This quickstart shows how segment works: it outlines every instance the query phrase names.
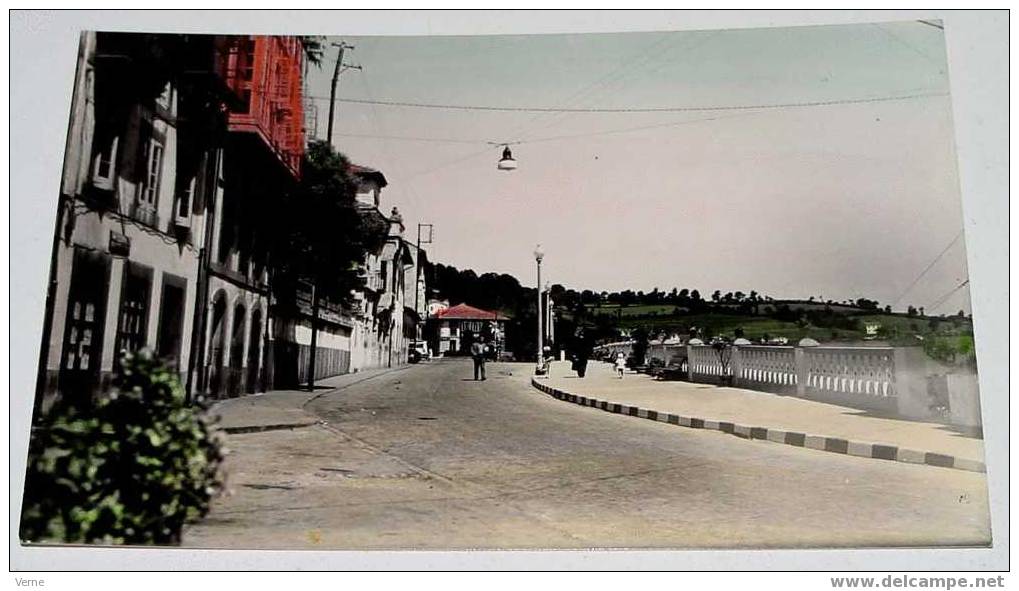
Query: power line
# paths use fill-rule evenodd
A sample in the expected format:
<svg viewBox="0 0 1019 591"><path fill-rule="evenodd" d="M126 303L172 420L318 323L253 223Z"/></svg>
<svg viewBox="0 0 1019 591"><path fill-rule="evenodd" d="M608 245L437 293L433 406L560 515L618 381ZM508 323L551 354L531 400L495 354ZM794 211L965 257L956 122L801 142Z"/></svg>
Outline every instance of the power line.
<svg viewBox="0 0 1019 591"><path fill-rule="evenodd" d="M729 119L750 116L755 113L746 113L737 115L717 116L641 126L564 135L542 137L512 141L500 142L476 139L391 135L379 135L356 133L336 133L337 137L348 137L369 139L426 142L476 145L485 144L494 146L517 145L547 142L626 133L647 130L675 127L691 124Z"/></svg>
<svg viewBox="0 0 1019 591"><path fill-rule="evenodd" d="M623 108L590 108L520 107L477 105L461 105L347 98L337 98L336 101L344 103L393 107L468 111L513 112L580 113L648 113L752 110L811 107L816 107L889 102L948 96L948 93L939 92L893 96L782 103L772 103L741 105L654 107L646 108L631 107ZM309 96L314 100L330 100L326 97Z"/></svg>
<svg viewBox="0 0 1019 591"><path fill-rule="evenodd" d="M439 143L470 144L474 145L491 143L494 144L497 142L489 142L482 140L430 137L391 135L351 133L336 133L335 135L339 137L344 137L387 140L412 141L422 142ZM497 145L505 145L501 143Z"/></svg>
<svg viewBox="0 0 1019 591"><path fill-rule="evenodd" d="M966 279L957 286L937 300L934 304L929 305L924 311L930 311L932 312L942 305L955 293L964 287L968 285L970 279Z"/></svg>
<svg viewBox="0 0 1019 591"><path fill-rule="evenodd" d="M678 39L672 36L668 36L652 44L619 65L593 82L578 90L566 100L558 104L557 107L576 107L578 103L582 103L597 96L626 76L642 70L656 59L663 55L675 45ZM531 130L530 136L535 132L561 123L571 116L569 113L551 113L544 125ZM528 123L534 122L550 114L539 112Z"/></svg>
<svg viewBox="0 0 1019 591"><path fill-rule="evenodd" d="M952 240L941 252L913 281L900 295L892 304L893 306L898 304L915 286L955 244L963 235L963 230L960 230L956 236Z"/></svg>
<svg viewBox="0 0 1019 591"><path fill-rule="evenodd" d="M648 66L661 68L664 64L660 63L664 58L677 49L680 38L676 37L671 38L667 37L664 44L659 44L657 55L647 55L634 67L623 69L600 85L593 91L585 96L583 100L588 100L624 83L643 72L650 76L654 70L647 72ZM687 56L695 49L699 48L718 35L718 31L708 33L705 37L691 37L682 47ZM548 127L562 124L576 113L563 113L551 117Z"/></svg>
<svg viewBox="0 0 1019 591"><path fill-rule="evenodd" d="M401 180L401 182L406 183L419 177L433 173L437 171L474 158L483 154L490 153L492 148L486 145L482 150L472 152L461 156L434 167L413 173L408 177Z"/></svg>

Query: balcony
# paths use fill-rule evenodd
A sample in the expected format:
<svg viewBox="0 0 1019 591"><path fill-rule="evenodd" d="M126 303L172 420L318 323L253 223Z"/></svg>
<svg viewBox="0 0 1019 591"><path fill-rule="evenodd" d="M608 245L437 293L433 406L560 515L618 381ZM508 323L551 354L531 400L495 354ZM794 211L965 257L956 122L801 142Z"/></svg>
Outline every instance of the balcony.
<svg viewBox="0 0 1019 591"><path fill-rule="evenodd" d="M227 62L227 81L239 96L244 97L244 105L232 111L229 117L230 131L255 134L295 178L299 176L304 144L301 83L302 79L301 67L303 56L299 40L294 37L252 36L234 38Z"/></svg>
<svg viewBox="0 0 1019 591"><path fill-rule="evenodd" d="M140 201L135 201L128 212L131 218L141 223L154 228L158 228L158 217L157 210L153 207Z"/></svg>

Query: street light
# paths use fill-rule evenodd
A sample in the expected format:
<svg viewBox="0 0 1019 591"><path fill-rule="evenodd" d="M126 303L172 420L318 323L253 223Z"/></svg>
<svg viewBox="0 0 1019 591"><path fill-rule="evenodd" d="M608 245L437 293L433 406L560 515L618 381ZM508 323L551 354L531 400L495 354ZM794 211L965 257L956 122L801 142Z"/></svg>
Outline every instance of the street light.
<svg viewBox="0 0 1019 591"><path fill-rule="evenodd" d="M537 343L537 361L535 375L543 375L543 327L542 318L543 314L542 305L541 272L541 264L544 256L544 252L538 243L534 252L537 268L537 308L536 308L538 320Z"/></svg>
<svg viewBox="0 0 1019 591"><path fill-rule="evenodd" d="M505 145L502 156L497 166L498 170L509 171L515 170L517 167L517 163L515 159L513 159L511 151L508 145Z"/></svg>
<svg viewBox="0 0 1019 591"><path fill-rule="evenodd" d="M550 347L555 343L554 331L554 317L553 302L551 298L551 287L550 282L546 280L545 289L544 287L545 297L546 327L545 335L546 334Z"/></svg>

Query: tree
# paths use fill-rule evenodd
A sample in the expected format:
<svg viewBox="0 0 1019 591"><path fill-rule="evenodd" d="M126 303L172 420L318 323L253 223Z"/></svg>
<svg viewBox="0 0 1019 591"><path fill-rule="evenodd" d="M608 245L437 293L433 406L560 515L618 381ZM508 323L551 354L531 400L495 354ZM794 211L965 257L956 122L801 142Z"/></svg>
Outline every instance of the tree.
<svg viewBox="0 0 1019 591"><path fill-rule="evenodd" d="M33 431L29 448L20 535L23 540L72 543L137 544L179 544L184 525L205 515L215 494L221 489L222 475L219 469L225 451L208 414L188 402L175 370L165 366L146 350L123 357L111 391L86 410L60 402Z"/></svg>
<svg viewBox="0 0 1019 591"><path fill-rule="evenodd" d="M284 201L273 220L277 242L274 249L273 267L276 274L284 283L304 280L314 284L318 298L327 298L336 304L350 305L353 292L364 287L364 280L359 277L358 267L363 261L369 249L379 245L388 233L388 226L380 221L363 217L356 209L356 183L350 173L350 164L345 156L334 151L327 141L315 140L309 144L303 163L301 180L296 193L284 196Z"/></svg>
<svg viewBox="0 0 1019 591"><path fill-rule="evenodd" d="M711 298L711 300L715 303L717 304L720 300L721 298L721 294L720 290L716 290L712 293Z"/></svg>
<svg viewBox="0 0 1019 591"><path fill-rule="evenodd" d="M855 301L855 305L859 308L870 311L875 311L880 309L879 303L875 300L871 300L866 298L859 298Z"/></svg>
<svg viewBox="0 0 1019 591"><path fill-rule="evenodd" d="M917 310L914 306L910 305L909 304L907 311L907 315L912 317L917 315Z"/></svg>
<svg viewBox="0 0 1019 591"><path fill-rule="evenodd" d="M324 43L325 38L321 36L301 36L300 40L305 56L306 61L310 64L320 68L322 63L325 48Z"/></svg>
<svg viewBox="0 0 1019 591"><path fill-rule="evenodd" d="M363 289L365 283L358 270L368 251L379 246L388 234L388 223L380 216L361 215L356 206L356 183L351 175L349 161L326 141L317 140L309 143L302 165L302 176L296 191L282 196L282 203L271 219L264 220L274 243L271 249L273 256L269 263L273 278L273 290L281 309L289 308L295 317L301 310L297 295L302 284L311 286L312 348L309 359L309 388L313 385L317 343L319 302L326 301L342 307L350 307L353 302L353 292Z"/></svg>
<svg viewBox="0 0 1019 591"><path fill-rule="evenodd" d="M636 329L632 333L632 351L630 361L631 367L644 366L646 359L646 355L649 345L650 331L645 328L641 327Z"/></svg>
<svg viewBox="0 0 1019 591"><path fill-rule="evenodd" d="M754 316L759 314L759 308L761 299L759 294L755 291L753 289L750 293L748 300L750 302Z"/></svg>

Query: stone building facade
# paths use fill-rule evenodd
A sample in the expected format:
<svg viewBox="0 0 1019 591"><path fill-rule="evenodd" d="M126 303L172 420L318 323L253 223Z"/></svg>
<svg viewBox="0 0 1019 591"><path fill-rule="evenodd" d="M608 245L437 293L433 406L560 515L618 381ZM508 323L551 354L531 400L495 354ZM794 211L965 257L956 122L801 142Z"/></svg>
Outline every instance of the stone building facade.
<svg viewBox="0 0 1019 591"><path fill-rule="evenodd" d="M192 332L202 247L207 235L208 208L219 161L219 145L225 125L222 107L232 100L225 73L228 38L212 36L171 36L86 32L81 37L54 238L36 401L37 408L48 406L59 395L72 402L85 403L107 388L123 353L149 347L187 380L193 361Z"/></svg>

